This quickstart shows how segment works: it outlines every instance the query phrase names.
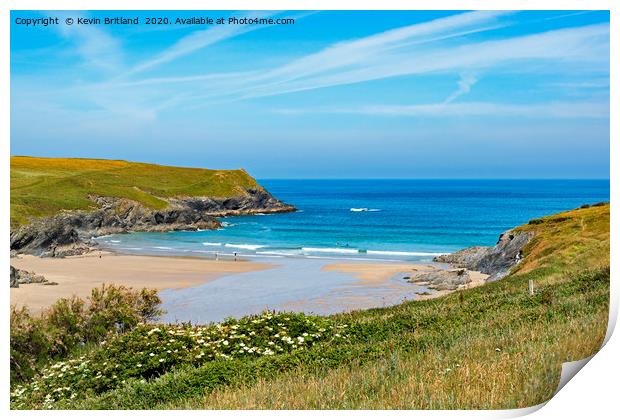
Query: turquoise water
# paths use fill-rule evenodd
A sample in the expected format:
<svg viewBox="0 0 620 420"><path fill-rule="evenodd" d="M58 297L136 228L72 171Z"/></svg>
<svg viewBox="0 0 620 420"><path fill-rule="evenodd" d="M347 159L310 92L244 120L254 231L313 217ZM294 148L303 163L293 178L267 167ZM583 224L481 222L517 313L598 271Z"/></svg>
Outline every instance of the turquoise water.
<svg viewBox="0 0 620 420"><path fill-rule="evenodd" d="M225 258L234 256L271 259L295 256L309 258L404 260L409 261L429 260L435 255L475 245L493 245L501 232L534 218L578 207L583 204L609 200L609 180L264 180L260 183L278 198L297 207L299 211L294 213L223 218L224 228L214 231L154 233L137 233L102 237L97 240L103 245L121 252L162 255L190 255Z"/></svg>
<svg viewBox="0 0 620 420"><path fill-rule="evenodd" d="M301 311L322 314L396 304L405 299L415 299L419 287L403 281L403 274L377 285L360 285L350 274L322 270L328 264L353 260L430 261L434 255L474 245L493 245L500 233L534 218L609 199L609 181L533 181L367 180L266 180L261 183L278 198L297 207L299 211L295 213L224 218L224 228L215 231L154 233L137 233L97 238L101 244L120 252L157 255L188 255L227 259L238 257L263 261L272 265L268 270L224 275L217 279L194 287L160 291L166 322L183 321L208 322L255 313L265 309Z"/></svg>

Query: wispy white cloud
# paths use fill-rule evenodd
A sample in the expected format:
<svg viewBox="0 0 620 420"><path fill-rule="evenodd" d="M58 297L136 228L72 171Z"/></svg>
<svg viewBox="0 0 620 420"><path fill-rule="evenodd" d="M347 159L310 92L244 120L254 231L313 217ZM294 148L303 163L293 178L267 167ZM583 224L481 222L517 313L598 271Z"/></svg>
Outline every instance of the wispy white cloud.
<svg viewBox="0 0 620 420"><path fill-rule="evenodd" d="M597 11L595 10L584 10L582 11L578 11L554 16L545 18L542 20L547 21L548 21L567 18L568 17L572 17L592 13Z"/></svg>
<svg viewBox="0 0 620 420"><path fill-rule="evenodd" d="M401 51L452 38L463 37L470 34L496 29L506 25L498 22L498 18L515 13L504 11L478 11L465 13L398 28L354 40L338 42L314 53L301 57L279 67L250 71L243 74L231 74L235 80L236 88L226 84L225 89L220 89L221 93L243 97L270 96L272 93L262 91L271 91L275 94L286 93L287 86L319 76L327 77L337 73L378 64L388 55ZM206 74L202 75L167 77L128 81L123 83L136 84L169 84L205 81L211 81L214 77L220 80L227 79L225 74ZM131 73L150 67L152 63L158 64L161 57L168 57L171 52L164 52L158 57L137 66ZM209 84L210 96L218 95L218 87ZM174 52L178 49L174 46L169 49Z"/></svg>
<svg viewBox="0 0 620 420"><path fill-rule="evenodd" d="M260 26L221 25L195 32L183 38L154 57L135 66L111 81L101 83L99 89L117 90L129 87L151 86L151 92L159 91L163 97L167 97L171 89L176 89L175 95L182 95L186 98L180 104L191 108L204 106L214 102L258 98L407 75L420 75L438 73L455 73L461 75L457 89L446 97L445 102L449 103L470 91L472 86L479 80L473 75L482 69L500 66L519 61L556 63L572 62L587 63L604 60L607 56L604 51L608 42L609 28L607 24L585 26L480 42L466 42L466 35L481 31L487 31L506 24L499 20L513 12L478 11L460 14L394 29L357 39L335 43L317 52L306 55L271 69L252 70L244 72L216 73L135 79L136 74L192 53ZM436 42L453 37L459 39L456 46L452 43L448 45ZM269 12L258 12L248 16L265 17ZM184 87L165 87L183 83Z"/></svg>
<svg viewBox="0 0 620 420"><path fill-rule="evenodd" d="M133 66L122 66L124 54L121 43L104 30L85 25L61 26L63 36L75 42L77 49L85 64L96 65L109 70L109 76L95 83L78 83L50 93L60 96L73 95L115 114L130 114L141 120L154 120L158 113L170 107L185 103L192 95L183 90L149 87L174 83L195 84L201 82L214 82L223 89L227 86L227 80L237 83L241 79L257 75L255 71L212 74L193 76L181 76L169 78L154 77L134 80L133 76L191 54L215 44L243 34L271 26L269 25L243 25L227 24L212 26L207 29L195 31L181 38L169 47L152 57ZM238 15L239 18L265 18L278 15L282 12L256 11ZM298 20L319 12L298 12L286 16ZM66 13L61 17L76 17L74 13Z"/></svg>
<svg viewBox="0 0 620 420"><path fill-rule="evenodd" d="M279 82L294 80L332 70L340 69L375 61L377 56L382 56L387 53L414 44L420 44L432 41L439 37L447 37L459 34L465 29L484 30L489 22L496 22L497 18L512 13L503 11L479 11L459 14L390 30L358 39L336 43L320 51L295 60L290 63L267 72L262 78L266 79L275 78Z"/></svg>
<svg viewBox="0 0 620 420"><path fill-rule="evenodd" d="M124 52L121 41L96 25L58 25L57 29L63 38L67 39L75 45L76 51L83 61L83 64L92 68L108 73L119 72L122 68L124 57ZM67 17L85 17L81 14L62 12L55 12L54 16L58 17L63 20Z"/></svg>
<svg viewBox="0 0 620 420"><path fill-rule="evenodd" d="M429 50L386 52L366 58L348 66L332 66L324 63L323 68L330 67L332 72L306 70L305 77L292 80L279 80L266 84L258 84L251 88L245 88L245 98L267 96L362 82L399 76L438 73L470 71L499 66L522 61L537 61L541 63L576 63L581 65L596 62L603 68L608 63L609 31L609 24L597 24L573 28L554 30L538 34L521 36L490 41L476 42L454 47L440 47Z"/></svg>
<svg viewBox="0 0 620 420"><path fill-rule="evenodd" d="M421 104L411 105L372 105L344 107L300 108L279 109L274 112L293 115L320 113L369 115L378 116L421 117L469 117L473 116L498 117L559 118L592 118L596 119L609 118L609 104L604 102L554 102L534 104L521 104L474 102L458 103Z"/></svg>
<svg viewBox="0 0 620 420"><path fill-rule="evenodd" d="M109 83L103 83L109 87L127 87L136 86L159 85L182 84L201 82L216 82L221 84L233 81L237 82L248 77L252 77L260 72L254 71L246 71L244 72L234 72L212 73L202 75L167 77L156 77L133 80L114 81Z"/></svg>
<svg viewBox="0 0 620 420"><path fill-rule="evenodd" d="M447 97L444 102L445 104L450 103L459 97L468 93L471 91L471 87L477 82L477 78L470 74L463 74L458 82L458 89Z"/></svg>
<svg viewBox="0 0 620 420"><path fill-rule="evenodd" d="M595 79L579 80L567 81L555 82L549 83L550 86L563 88L578 89L609 89L610 85L610 82L608 78L593 78Z"/></svg>
<svg viewBox="0 0 620 420"><path fill-rule="evenodd" d="M227 25L215 25L207 29L196 31L180 39L172 45L153 57L132 67L125 66L124 59L125 54L121 42L104 29L94 25L60 25L58 30L61 36L75 45L75 51L81 59L83 65L105 71L106 76L100 81L92 83L78 83L52 92L60 102L64 95L70 95L76 99L85 101L113 114L131 115L140 120L154 120L158 112L182 102L188 95L177 92L172 94L166 90L144 89L140 87L161 83L158 77L134 81L126 79L130 76L172 61L224 40L265 27L264 25ZM179 77L176 81L180 83L217 80L221 83L226 79L238 78L233 72L224 74L211 74L195 77ZM240 18L265 18L279 13L258 11L239 15ZM68 17L76 18L89 16L80 13L72 12L60 12L53 14L63 20ZM297 18L304 17L310 13L300 13ZM126 87L136 87L130 91Z"/></svg>
<svg viewBox="0 0 620 420"><path fill-rule="evenodd" d="M272 68L251 68L246 71L140 78L141 73L259 27L260 25L223 25L197 31L183 38L154 56L134 66L116 72L116 76L94 84L74 85L73 90L63 87L64 93L82 97L111 112L129 112L148 119L169 108L199 108L217 103L252 99L403 76L438 74L460 75L457 88L454 92L438 92L437 104L390 108L393 114L432 115L474 115L490 111L493 104L480 103L461 108L452 102L471 91L480 75L491 69L519 73L560 71L581 77L580 71L584 66L597 69L602 75L608 67L609 24L597 24L483 41L469 35L498 28L514 22L503 22L512 12L491 12L481 11L464 13L386 31L361 38L339 42ZM104 32L73 33L85 61L94 65L111 54L122 57L122 49L117 41ZM494 111L527 115L525 108L498 105ZM248 16L267 16L273 12L257 12ZM380 109L376 108L372 113L379 114Z"/></svg>
<svg viewBox="0 0 620 420"><path fill-rule="evenodd" d="M225 74L184 76L137 81L133 83L167 84L194 81L193 92L189 97L194 99L194 105L188 104L189 108L220 100L240 100L271 96L402 76L433 74L462 74L458 89L446 98L448 103L469 91L478 78L473 75L484 69L503 67L506 71L523 73L560 70L565 73L579 74L582 66L592 66L604 72L608 66L609 24L596 24L486 41L467 42L463 34L495 28L503 12L471 12L387 31L356 40L336 43L321 50L272 69L253 71L227 78ZM208 91L199 81L218 77L222 85L208 83ZM459 38L458 42L449 44L435 44L436 39Z"/></svg>
<svg viewBox="0 0 620 420"><path fill-rule="evenodd" d="M171 46L155 56L131 68L124 76L132 75L172 61L176 59L230 38L266 27L263 25L241 25L228 24L224 25L215 25L203 30L195 31L177 41ZM274 12L260 11L255 12L249 12L238 17L242 18L266 18L274 15Z"/></svg>

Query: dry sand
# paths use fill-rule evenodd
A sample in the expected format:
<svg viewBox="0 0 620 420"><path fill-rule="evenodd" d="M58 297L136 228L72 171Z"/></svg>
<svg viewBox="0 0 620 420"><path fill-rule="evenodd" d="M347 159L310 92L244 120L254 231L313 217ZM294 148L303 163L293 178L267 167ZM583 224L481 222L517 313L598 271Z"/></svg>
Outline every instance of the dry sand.
<svg viewBox="0 0 620 420"><path fill-rule="evenodd" d="M135 288L149 287L160 290L170 288L185 288L212 281L225 274L247 272L271 268L272 265L246 261L219 261L197 258L118 255L98 252L90 255L59 259L55 258L42 258L26 255L11 259L11 265L44 276L49 282L57 282L59 285L29 284L20 284L19 288L10 288L11 304L19 306L27 305L35 314L52 304L60 298L76 295L82 297L88 296L93 288L100 287L103 283L129 286Z"/></svg>

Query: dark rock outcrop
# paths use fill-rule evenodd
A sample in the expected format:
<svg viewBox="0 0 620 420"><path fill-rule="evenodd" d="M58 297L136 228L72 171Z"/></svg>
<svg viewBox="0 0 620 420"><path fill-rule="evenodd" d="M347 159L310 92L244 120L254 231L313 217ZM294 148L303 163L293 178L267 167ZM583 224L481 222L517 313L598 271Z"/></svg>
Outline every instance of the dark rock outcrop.
<svg viewBox="0 0 620 420"><path fill-rule="evenodd" d="M204 230L215 229L221 226L216 217L247 214L287 212L294 211L294 207L283 203L263 189L248 189L247 193L236 197L224 198L196 197L169 199L166 209L156 210L150 209L132 200L107 197L91 197L97 208L92 211L67 211L52 217L38 219L11 232L10 247L12 251L43 256L58 257L83 254L93 249L96 245L90 238L109 234L142 231Z"/></svg>
<svg viewBox="0 0 620 420"><path fill-rule="evenodd" d="M498 243L493 247L489 249L476 265L478 271L491 275L487 281L498 280L508 275L511 269L520 262L523 257L523 249L535 235L531 232L516 231L512 230L501 234Z"/></svg>
<svg viewBox="0 0 620 420"><path fill-rule="evenodd" d="M451 254L446 254L435 257L433 261L437 262L446 263L465 268L474 267L482 258L491 247L483 246L475 246L473 247L466 248Z"/></svg>
<svg viewBox="0 0 620 420"><path fill-rule="evenodd" d="M248 189L246 195L228 198L219 198L197 197L170 200L171 205L191 209L214 216L226 216L265 213L278 213L295 211L295 207L283 203L274 197L267 191L259 189Z"/></svg>
<svg viewBox="0 0 620 420"><path fill-rule="evenodd" d="M42 283L47 283L46 277L25 270L17 269L10 265L10 287L19 287L19 284Z"/></svg>
<svg viewBox="0 0 620 420"><path fill-rule="evenodd" d="M439 256L433 259L437 262L449 263L455 266L465 268L469 270L482 272L491 276L485 281L493 281L498 280L508 275L513 266L519 263L522 258L522 250L533 237L533 233L516 230L510 230L501 234L496 245L492 247L473 247L462 250L455 253Z"/></svg>
<svg viewBox="0 0 620 420"><path fill-rule="evenodd" d="M12 266L10 266L10 287L19 287L19 283L18 279L17 270Z"/></svg>
<svg viewBox="0 0 620 420"><path fill-rule="evenodd" d="M436 270L420 272L412 274L409 282L413 283L426 285L430 288L437 290L455 290L468 284L472 281L467 271L463 269L447 270L438 269Z"/></svg>

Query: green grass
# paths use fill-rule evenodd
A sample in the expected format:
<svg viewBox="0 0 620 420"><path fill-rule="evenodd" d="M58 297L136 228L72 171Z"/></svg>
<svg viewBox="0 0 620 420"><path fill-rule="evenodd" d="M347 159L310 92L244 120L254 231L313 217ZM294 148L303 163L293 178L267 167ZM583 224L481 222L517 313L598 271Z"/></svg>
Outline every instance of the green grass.
<svg viewBox="0 0 620 420"><path fill-rule="evenodd" d="M115 160L80 159L68 158L43 158L15 156L11 158L11 225L15 226L26 223L33 217L51 216L62 210L88 210L96 207L95 203L89 199L89 195L125 198L137 201L150 208L157 209L167 207L167 198L204 196L213 197L230 197L244 194L246 188L260 188L254 179L242 169L236 170L217 170L164 166Z"/></svg>
<svg viewBox="0 0 620 420"><path fill-rule="evenodd" d="M526 248L523 262L505 279L478 288L460 291L435 300L407 302L394 307L361 311L325 317L337 325L346 325L346 340L315 343L312 347L264 357L243 356L229 360L215 360L200 365L176 364L159 376L128 382L122 386L78 400L62 400L55 404L56 408L149 409L155 408L282 409L344 409L348 408L389 409L500 409L530 406L549 400L558 385L562 363L590 356L600 348L607 328L609 296L609 206L605 205L566 212L520 228L536 231L536 237ZM536 293L533 297L528 294L528 280L534 280Z"/></svg>
<svg viewBox="0 0 620 420"><path fill-rule="evenodd" d="M518 228L518 230L535 232L535 237L524 249L525 260L515 268L513 274L525 274L534 271L546 272L550 275L560 273L564 271L596 267L609 260L610 248L610 208L608 203L600 203L595 206L568 211L539 219L542 223L529 223Z"/></svg>

